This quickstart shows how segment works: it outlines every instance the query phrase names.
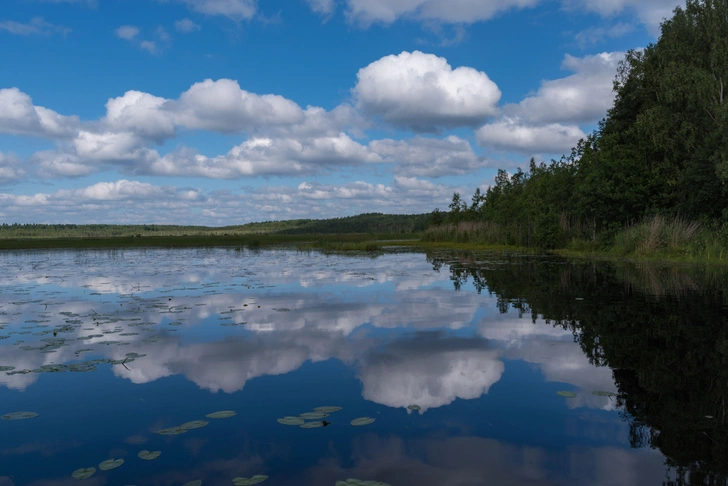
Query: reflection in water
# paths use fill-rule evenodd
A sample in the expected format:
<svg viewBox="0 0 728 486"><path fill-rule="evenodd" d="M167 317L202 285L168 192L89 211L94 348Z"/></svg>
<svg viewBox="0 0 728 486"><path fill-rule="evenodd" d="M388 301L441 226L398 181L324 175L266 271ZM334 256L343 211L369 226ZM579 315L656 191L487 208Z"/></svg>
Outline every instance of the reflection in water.
<svg viewBox="0 0 728 486"><path fill-rule="evenodd" d="M591 364L611 370L620 395L621 413L630 426L629 440L633 447L654 447L666 455L668 465L674 478L669 484L726 484L728 480L728 429L726 425L725 404L728 387L728 301L726 294L728 279L723 272L707 273L705 269L680 269L666 267L595 264L563 264L559 261L546 262L538 258L511 258L497 263L473 264L471 256L451 253L431 256L432 265L439 268L446 263L459 262L449 270L456 288L462 288L469 280L479 291L486 289L498 298L498 307L505 313L511 307L521 314L530 314L534 320L543 319L555 327L571 331ZM570 382L567 376L561 375L560 380Z"/></svg>
<svg viewBox="0 0 728 486"><path fill-rule="evenodd" d="M725 484L724 366L726 282L712 276L662 269L568 263L555 258L441 252L428 255L400 252L369 258L276 251L186 250L6 252L0 258L0 366L0 415L25 409L39 412L37 419L0 423L0 433L10 441L0 448L0 462L15 458L0 478L0 486L28 484L78 484L69 473L111 458L125 458L121 468L97 473L82 484L181 484L202 477L205 484L227 484L236 476L270 475L264 485L321 485L352 477L402 484L473 486L488 478L496 484L663 484L667 462L670 484ZM308 430L277 424L277 417L301 414L323 405L344 407L326 419L328 426ZM153 431L200 419L217 410L236 410L239 415L175 437L159 436ZM155 461L138 461L136 455L142 449L164 451ZM370 426L350 427L351 419L366 416L377 418ZM576 399L557 396L561 390L576 393ZM43 457L44 468L33 467Z"/></svg>

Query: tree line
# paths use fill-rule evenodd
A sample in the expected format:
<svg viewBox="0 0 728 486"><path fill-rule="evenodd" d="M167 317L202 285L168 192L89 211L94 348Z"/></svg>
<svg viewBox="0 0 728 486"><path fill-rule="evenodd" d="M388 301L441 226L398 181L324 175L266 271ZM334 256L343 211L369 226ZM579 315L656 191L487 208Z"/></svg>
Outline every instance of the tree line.
<svg viewBox="0 0 728 486"><path fill-rule="evenodd" d="M678 220L682 230L693 224L714 232L722 230L728 220L728 15L728 0L688 0L684 8L677 7L672 18L662 22L659 40L642 50L630 50L620 63L614 81L615 101L596 130L559 160L537 164L532 158L527 170L518 169L512 174L499 169L494 184L484 193L477 189L469 202L456 192L447 212L434 211L430 219L435 227L454 226L464 222L481 223L477 226L461 225L465 230L451 232L450 237L472 238L472 232L482 232L481 236L501 243L550 248L566 247L576 241L608 245L627 227L660 217L664 223Z"/></svg>

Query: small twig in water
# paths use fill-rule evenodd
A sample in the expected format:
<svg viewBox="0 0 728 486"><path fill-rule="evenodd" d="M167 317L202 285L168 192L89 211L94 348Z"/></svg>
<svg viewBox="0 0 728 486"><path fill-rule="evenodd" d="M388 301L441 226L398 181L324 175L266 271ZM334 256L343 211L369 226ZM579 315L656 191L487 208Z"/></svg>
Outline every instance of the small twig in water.
<svg viewBox="0 0 728 486"><path fill-rule="evenodd" d="M127 361L128 357L126 357L121 364L122 364L123 367L129 371L131 370L129 368L125 366L125 362Z"/></svg>

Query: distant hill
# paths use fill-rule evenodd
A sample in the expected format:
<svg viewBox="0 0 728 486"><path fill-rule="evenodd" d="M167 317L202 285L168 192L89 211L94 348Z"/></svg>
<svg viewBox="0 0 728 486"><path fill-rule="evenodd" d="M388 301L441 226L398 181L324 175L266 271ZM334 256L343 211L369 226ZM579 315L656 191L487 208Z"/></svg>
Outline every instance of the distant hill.
<svg viewBox="0 0 728 486"><path fill-rule="evenodd" d="M19 238L83 238L144 236L224 236L261 234L278 235L337 234L369 233L382 234L410 234L424 231L430 218L430 214L408 215L391 215L379 213L368 213L355 216L319 220L307 219L249 223L243 225L219 227L168 225L116 225L94 224L83 225L69 224L0 224L0 239Z"/></svg>

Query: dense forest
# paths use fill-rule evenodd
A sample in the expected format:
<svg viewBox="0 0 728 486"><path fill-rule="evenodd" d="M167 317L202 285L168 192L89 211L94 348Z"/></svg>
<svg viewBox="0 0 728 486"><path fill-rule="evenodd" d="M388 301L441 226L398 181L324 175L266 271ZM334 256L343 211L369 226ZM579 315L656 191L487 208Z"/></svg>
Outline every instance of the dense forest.
<svg viewBox="0 0 728 486"><path fill-rule="evenodd" d="M512 174L499 170L494 183L484 194L477 190L469 202L456 193L447 212L434 211L427 238L436 241L463 241L547 248L569 248L580 250L616 248L623 253L647 253L656 251L691 252L722 251L728 238L728 100L728 0L688 0L685 7L676 9L672 18L663 22L659 40L642 50L630 50L619 66L614 82L615 99L612 107L595 131L559 160L538 164L532 159L527 170L518 169Z"/></svg>

